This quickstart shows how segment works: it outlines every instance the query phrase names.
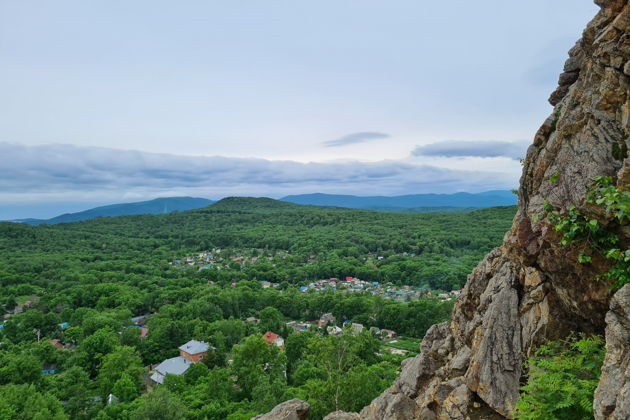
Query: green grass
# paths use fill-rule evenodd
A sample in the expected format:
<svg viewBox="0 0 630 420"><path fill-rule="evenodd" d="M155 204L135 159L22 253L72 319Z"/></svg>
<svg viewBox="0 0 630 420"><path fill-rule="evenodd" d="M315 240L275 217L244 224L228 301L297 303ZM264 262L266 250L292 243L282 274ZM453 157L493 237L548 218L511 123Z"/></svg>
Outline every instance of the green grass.
<svg viewBox="0 0 630 420"><path fill-rule="evenodd" d="M422 339L412 338L407 338L403 337L392 340L388 342L388 341L383 342L383 347L390 347L394 348L408 351L413 354L409 355L415 355L419 353L419 346Z"/></svg>

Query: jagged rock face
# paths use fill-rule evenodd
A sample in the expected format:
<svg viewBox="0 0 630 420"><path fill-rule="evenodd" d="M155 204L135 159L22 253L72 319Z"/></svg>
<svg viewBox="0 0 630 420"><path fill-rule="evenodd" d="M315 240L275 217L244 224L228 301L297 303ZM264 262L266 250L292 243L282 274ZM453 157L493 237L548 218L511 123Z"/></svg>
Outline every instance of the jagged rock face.
<svg viewBox="0 0 630 420"><path fill-rule="evenodd" d="M298 399L294 399L285 402L277 406L269 413L255 417L251 420L306 420L310 413L310 406L306 403Z"/></svg>
<svg viewBox="0 0 630 420"><path fill-rule="evenodd" d="M615 420L630 419L630 285L626 285L616 293L611 301L610 310L606 316L606 355L603 367L601 380L595 394L595 412L598 419L606 419Z"/></svg>
<svg viewBox="0 0 630 420"><path fill-rule="evenodd" d="M579 246L559 246L559 235L542 216L544 200L563 209L575 205L587 216L608 224L605 213L585 202L588 188L596 176L614 176L620 189L630 189L630 25L630 0L595 0L602 9L585 30L581 39L571 50L557 89L549 98L555 109L536 134L525 160L519 195L519 208L511 230L506 234L503 245L490 253L471 274L454 310L451 323L435 325L427 333L421 345L421 354L405 362L398 380L359 414L333 413L327 420L409 420L466 419L472 416L488 419L512 418L519 393L523 362L544 341L566 337L570 332L603 333L607 323L607 357L595 404L597 419L630 419L629 348L628 287L621 290L612 301L612 310L607 314L612 297L608 285L594 278L609 268L603 258L594 258L592 264L578 264ZM623 246L630 244L630 230L626 225L618 231Z"/></svg>

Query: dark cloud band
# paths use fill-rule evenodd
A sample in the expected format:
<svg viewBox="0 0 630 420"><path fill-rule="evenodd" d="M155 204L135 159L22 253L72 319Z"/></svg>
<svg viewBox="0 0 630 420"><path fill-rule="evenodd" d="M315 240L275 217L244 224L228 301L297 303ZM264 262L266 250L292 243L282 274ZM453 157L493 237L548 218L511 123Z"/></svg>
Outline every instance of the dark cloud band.
<svg viewBox="0 0 630 420"><path fill-rule="evenodd" d="M388 134L376 132L358 132L337 139L324 142L323 145L327 147L338 147L370 141L389 138L390 137Z"/></svg>
<svg viewBox="0 0 630 420"><path fill-rule="evenodd" d="M62 145L28 146L0 143L0 202L10 199L18 201L57 194L67 200L80 200L88 194L97 194L112 200L120 194L131 194L135 197L150 197L166 193L173 195L195 195L209 197L232 195L257 195L278 196L296 193L317 192L394 195L424 192L480 191L484 190L512 188L517 182L517 175L492 172L479 172L445 169L408 160L392 160L366 163L357 161L326 163L306 163L291 161L274 161L262 159L218 157L196 157Z"/></svg>
<svg viewBox="0 0 630 420"><path fill-rule="evenodd" d="M446 141L442 142L437 142L417 147L412 151L412 155L417 156L466 157L507 157L513 159L524 158L528 143L520 142L483 141Z"/></svg>

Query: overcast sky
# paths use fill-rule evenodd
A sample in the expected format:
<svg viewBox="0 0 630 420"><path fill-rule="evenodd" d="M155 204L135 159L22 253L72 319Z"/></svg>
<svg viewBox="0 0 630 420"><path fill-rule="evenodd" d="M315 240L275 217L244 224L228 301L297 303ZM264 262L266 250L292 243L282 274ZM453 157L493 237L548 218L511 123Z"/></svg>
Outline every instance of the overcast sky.
<svg viewBox="0 0 630 420"><path fill-rule="evenodd" d="M294 193L318 192L391 195L433 192L478 191L515 188L521 172L519 161L535 132L552 109L545 100L553 90L567 53L598 9L591 0L449 0L314 0L190 0L186 1L130 0L0 0L0 218L56 215L61 210L75 210L97 204L138 200L173 195L193 195L216 199L226 195L264 195L276 197Z"/></svg>

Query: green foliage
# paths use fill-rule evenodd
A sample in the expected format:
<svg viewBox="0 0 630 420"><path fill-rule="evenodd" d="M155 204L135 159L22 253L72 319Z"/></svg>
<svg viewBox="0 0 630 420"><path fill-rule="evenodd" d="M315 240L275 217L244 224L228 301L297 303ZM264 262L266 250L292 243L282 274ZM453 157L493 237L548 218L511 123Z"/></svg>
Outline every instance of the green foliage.
<svg viewBox="0 0 630 420"><path fill-rule="evenodd" d="M111 393L127 402L133 399L128 397L138 395L142 384L141 376L144 371L141 358L135 349L131 347L122 346L114 348L114 350L103 357L97 379L102 397L105 398ZM117 385L120 389L124 390L124 396L116 393L115 389Z"/></svg>
<svg viewBox="0 0 630 420"><path fill-rule="evenodd" d="M121 401L125 402L129 402L135 399L138 395L138 386L136 381L127 373L123 373L120 377L114 384L112 388L112 393Z"/></svg>
<svg viewBox="0 0 630 420"><path fill-rule="evenodd" d="M63 373L54 377L55 380L52 386L52 393L61 401L65 401L65 410L70 418L75 419L88 418L87 414L89 405L88 403L90 395L90 379L88 373L80 367L73 366Z"/></svg>
<svg viewBox="0 0 630 420"><path fill-rule="evenodd" d="M186 408L178 398L173 395L164 387L157 387L154 391L147 394L140 398L138 406L132 413L131 420L182 420L186 418Z"/></svg>
<svg viewBox="0 0 630 420"><path fill-rule="evenodd" d="M119 340L117 334L113 331L109 329L100 329L85 339L77 349L77 356L81 358L81 365L93 376L95 376L104 358L118 346Z"/></svg>
<svg viewBox="0 0 630 420"><path fill-rule="evenodd" d="M5 420L68 420L68 417L64 414L61 403L51 394L38 392L33 385L8 385L10 386L0 387L0 419Z"/></svg>
<svg viewBox="0 0 630 420"><path fill-rule="evenodd" d="M0 222L0 307L10 311L23 304L23 312L7 318L0 333L0 419L140 419L181 418L205 420L248 419L291 397L299 396L311 402L316 420L336 408L355 411L392 384L402 358L380 353L382 344L366 331L371 327L390 328L405 336L420 338L431 324L448 320L453 303L425 297L405 304L364 292L324 291L301 293L297 287L323 278L353 276L369 281L413 286L418 290L461 288L469 271L487 251L499 244L513 217L514 206L451 214L398 214L301 206L270 201L233 199L213 208L165 215L110 218L78 223L36 227ZM147 366L178 355L177 347L194 337L217 347L202 364L193 364L183 376L166 375L165 383L149 392L141 379ZM328 312L334 313L339 325L346 320L364 324L366 333L336 337L310 332L293 333L285 326L288 320L313 321ZM224 262L206 269L168 263L219 247ZM259 336L269 329L285 337L286 352L267 344ZM152 314L144 323L149 336L140 338L140 329L132 324L131 316ZM62 351L48 343L55 338L67 345ZM121 401L107 406L104 399L112 393ZM260 318L260 326L242 321L249 316ZM280 287L261 288L261 281L280 283ZM43 366L55 368L55 374L42 374Z"/></svg>
<svg viewBox="0 0 630 420"><path fill-rule="evenodd" d="M260 322L259 326L262 331L271 331L275 333L281 334L284 326L283 317L282 313L277 309L273 307L268 307L260 311Z"/></svg>
<svg viewBox="0 0 630 420"><path fill-rule="evenodd" d="M607 214L616 217L620 223L627 221L630 217L630 191L624 191L620 190L613 185L612 177L596 177L593 187L589 194L588 201L604 207Z"/></svg>
<svg viewBox="0 0 630 420"><path fill-rule="evenodd" d="M276 345L269 345L258 335L248 337L241 345L234 348L232 368L237 377L236 382L244 393L250 397L256 387L264 383L268 384L283 376L286 369L286 357Z"/></svg>
<svg viewBox="0 0 630 420"><path fill-rule="evenodd" d="M17 354L7 353L9 354L0 355L0 384L22 384L35 383L40 379L42 364L40 360L32 355L24 354Z"/></svg>
<svg viewBox="0 0 630 420"><path fill-rule="evenodd" d="M627 223L630 218L630 191L623 191L614 186L612 177L597 177L587 195L587 202L602 207L608 217L612 218L617 224L610 222L603 224L597 219L590 219L583 215L576 206L572 206L565 212L561 212L545 200L543 208L547 213L548 220L553 224L556 231L562 233L561 245L568 245L579 241L583 244L584 250L578 257L579 263L592 263L592 252L599 253L611 262L612 267L599 277L611 281L614 291L620 288L625 284L630 283L630 250L621 248L619 235L616 230L618 226Z"/></svg>
<svg viewBox="0 0 630 420"><path fill-rule="evenodd" d="M517 412L516 418L520 420L573 420L593 418L593 395L598 383L605 351L603 339L595 336L556 342L550 342L542 346L537 350L536 355L528 360L528 367L529 371L527 383L521 389L521 394L516 408Z"/></svg>

